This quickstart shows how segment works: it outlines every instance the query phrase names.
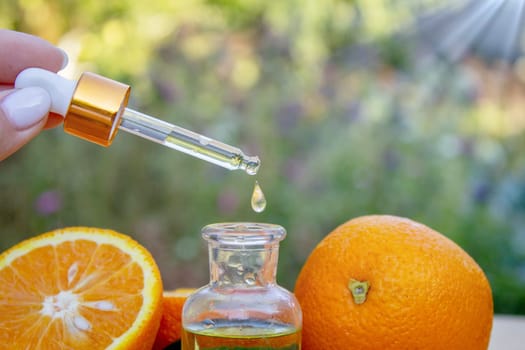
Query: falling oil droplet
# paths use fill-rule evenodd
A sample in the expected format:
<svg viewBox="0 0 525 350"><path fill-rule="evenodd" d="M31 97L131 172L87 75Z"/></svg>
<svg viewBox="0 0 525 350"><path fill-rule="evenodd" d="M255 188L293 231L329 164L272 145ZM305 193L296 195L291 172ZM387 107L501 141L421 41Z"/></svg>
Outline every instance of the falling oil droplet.
<svg viewBox="0 0 525 350"><path fill-rule="evenodd" d="M265 209L267 202L265 197L258 182L256 180L255 184L251 199L251 204L252 208L255 212L259 213L265 210Z"/></svg>

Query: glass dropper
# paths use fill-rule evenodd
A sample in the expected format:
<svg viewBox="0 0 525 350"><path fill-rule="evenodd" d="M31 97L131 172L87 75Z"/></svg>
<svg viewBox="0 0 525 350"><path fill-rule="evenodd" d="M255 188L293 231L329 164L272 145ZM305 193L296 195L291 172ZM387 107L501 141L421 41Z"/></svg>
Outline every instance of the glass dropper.
<svg viewBox="0 0 525 350"><path fill-rule="evenodd" d="M45 89L51 97L51 111L64 116L64 130L73 135L104 146L110 146L118 130L122 130L223 167L230 170L243 170L248 174L252 175L256 174L260 166L259 157L246 155L239 149L126 107L131 93L129 86L93 73L83 73L78 81L72 81L51 72L38 68L28 68L19 74L15 82L15 88L35 86Z"/></svg>
<svg viewBox="0 0 525 350"><path fill-rule="evenodd" d="M251 175L255 175L260 165L259 157L253 156L247 156L239 149L199 134L155 118L129 108L125 108L119 125L119 129L182 152L223 167L230 170L240 169Z"/></svg>

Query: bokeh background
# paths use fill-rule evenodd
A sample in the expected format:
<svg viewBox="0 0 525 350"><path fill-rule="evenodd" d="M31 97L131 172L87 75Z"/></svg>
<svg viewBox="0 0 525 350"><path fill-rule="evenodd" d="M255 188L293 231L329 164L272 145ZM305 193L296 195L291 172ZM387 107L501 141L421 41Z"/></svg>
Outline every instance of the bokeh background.
<svg viewBox="0 0 525 350"><path fill-rule="evenodd" d="M328 232L352 217L368 214L393 214L409 217L440 231L462 246L483 268L491 282L497 313L525 314L525 62L521 58L523 1L488 0L484 1L304 0L273 1L257 0L82 0L0 0L0 27L36 34L65 49L71 60L63 75L76 79L82 71L92 71L133 86L131 107L238 147L262 160L261 170L254 178L239 171L232 172L121 132L111 147L103 148L64 133L61 127L45 132L20 151L0 164L0 251L38 233L60 227L81 225L111 228L133 236L151 250L160 267L166 288L203 286L208 281L207 250L199 232L206 224L224 221L263 221L283 225L289 234L281 246L278 282L290 290L309 252ZM268 199L267 209L258 215L250 209L250 195L257 179Z"/></svg>

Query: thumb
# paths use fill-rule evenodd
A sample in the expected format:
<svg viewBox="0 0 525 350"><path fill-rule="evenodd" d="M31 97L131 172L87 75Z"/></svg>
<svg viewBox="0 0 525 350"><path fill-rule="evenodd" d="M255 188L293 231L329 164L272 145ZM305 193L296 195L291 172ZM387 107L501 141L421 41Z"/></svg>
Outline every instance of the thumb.
<svg viewBox="0 0 525 350"><path fill-rule="evenodd" d="M23 146L38 134L45 125L51 104L50 96L44 89L37 87L28 87L30 88L17 89L2 91L0 97L0 160L3 160Z"/></svg>

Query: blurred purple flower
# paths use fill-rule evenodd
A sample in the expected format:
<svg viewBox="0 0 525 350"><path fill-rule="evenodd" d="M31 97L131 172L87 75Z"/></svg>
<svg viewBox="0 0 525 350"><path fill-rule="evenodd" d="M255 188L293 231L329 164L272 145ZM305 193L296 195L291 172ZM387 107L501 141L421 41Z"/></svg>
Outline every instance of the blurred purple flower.
<svg viewBox="0 0 525 350"><path fill-rule="evenodd" d="M152 81L155 88L161 98L169 103L176 103L180 96L180 92L177 86L173 81L169 81L164 77L152 77Z"/></svg>
<svg viewBox="0 0 525 350"><path fill-rule="evenodd" d="M338 69L335 64L326 63L324 67L323 75L321 83L320 82L319 92L322 96L328 99L331 99L335 97L337 92L336 85L336 80L339 75Z"/></svg>
<svg viewBox="0 0 525 350"><path fill-rule="evenodd" d="M480 181L476 183L475 183L472 190L472 198L476 204L483 204L487 202L488 202L492 193L492 187L490 183L485 181Z"/></svg>
<svg viewBox="0 0 525 350"><path fill-rule="evenodd" d="M396 151L389 149L388 149L384 151L383 156L383 161L386 169L390 171L396 170L399 166L401 160L399 155Z"/></svg>
<svg viewBox="0 0 525 350"><path fill-rule="evenodd" d="M461 155L468 157L470 157L474 155L475 145L475 143L473 139L465 137L461 137L463 138L460 138L460 151Z"/></svg>
<svg viewBox="0 0 525 350"><path fill-rule="evenodd" d="M285 104L280 107L277 114L279 131L283 134L287 134L293 130L297 125L300 119L304 113L304 109L302 105L297 102L293 101Z"/></svg>
<svg viewBox="0 0 525 350"><path fill-rule="evenodd" d="M46 216L53 214L59 211L62 207L62 198L61 194L57 191L53 190L49 190L41 193L38 197L35 202L35 209L38 214Z"/></svg>
<svg viewBox="0 0 525 350"><path fill-rule="evenodd" d="M303 179L306 174L306 170L304 164L300 159L295 158L291 158L285 163L284 168L284 174L287 179L291 181L299 181Z"/></svg>
<svg viewBox="0 0 525 350"><path fill-rule="evenodd" d="M358 122L361 117L361 110L362 108L360 102L356 101L351 101L345 108L345 113L346 119L350 122Z"/></svg>
<svg viewBox="0 0 525 350"><path fill-rule="evenodd" d="M217 202L218 210L223 214L227 215L229 214L233 214L237 209L239 204L239 200L237 194L231 191L227 190L225 190L218 195Z"/></svg>

